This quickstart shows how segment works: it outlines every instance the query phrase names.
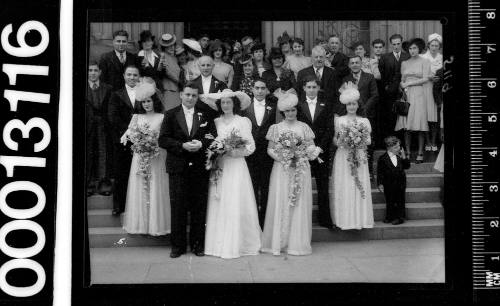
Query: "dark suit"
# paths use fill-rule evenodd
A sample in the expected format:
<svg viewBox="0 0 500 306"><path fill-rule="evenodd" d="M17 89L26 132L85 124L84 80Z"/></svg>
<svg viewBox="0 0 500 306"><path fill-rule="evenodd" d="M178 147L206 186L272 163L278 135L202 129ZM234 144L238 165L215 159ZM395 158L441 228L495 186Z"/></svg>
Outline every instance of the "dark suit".
<svg viewBox="0 0 500 306"><path fill-rule="evenodd" d="M409 159L403 159L397 156L397 166L394 166L387 152L379 157L377 165L377 185L384 185L384 193L386 201L386 219L390 221L400 218L405 218L405 200L406 178L405 168L406 169L410 168L410 163Z"/></svg>
<svg viewBox="0 0 500 306"><path fill-rule="evenodd" d="M332 105L332 110L336 111L341 108L338 98L338 90L340 86L340 80L336 71L331 68L324 66L320 82L320 91L318 94L319 97L325 98L325 102ZM309 75L316 76L315 71L313 66L310 66L299 71L297 75L297 80L295 89L298 94L299 100L305 98L305 93L303 89L304 83L304 79Z"/></svg>
<svg viewBox="0 0 500 306"><path fill-rule="evenodd" d="M315 144L320 147L323 151L319 156L323 163L319 163L317 159L310 162L311 168L311 175L316 178L316 185L318 193L318 218L320 225L330 227L333 225L330 214L329 203L329 168L330 148L334 133L334 118L331 105L327 103L324 98L318 97L314 115L310 113L309 107L305 97L299 100L298 107L297 119L306 123L313 131L315 135Z"/></svg>
<svg viewBox="0 0 500 306"><path fill-rule="evenodd" d="M220 91L222 91L227 88L227 84L226 83L222 81L217 79L216 77L212 75L211 82L209 90L209 93L216 93ZM208 112L212 119L218 116L217 112L204 103L198 100L197 105L198 107L207 112ZM204 93L203 89L202 80L202 76L200 75L192 81L196 86L198 88L198 92L200 95Z"/></svg>
<svg viewBox="0 0 500 306"><path fill-rule="evenodd" d="M99 88L93 89L87 84L86 103L86 118L88 119L86 125L86 142L87 160L86 175L88 184L98 180L98 186L99 192L109 191L111 185L109 180L112 176L112 143L109 131L110 128L107 116L108 105L111 94L111 86L100 81Z"/></svg>
<svg viewBox="0 0 500 306"><path fill-rule="evenodd" d="M340 52L338 52L331 56L329 57L330 63L330 67L334 69L337 73L338 79L339 77L338 81L340 81L346 76L349 74L350 70L348 66L349 58L344 54Z"/></svg>
<svg viewBox="0 0 500 306"><path fill-rule="evenodd" d="M124 64L121 63L114 50L109 52L102 55L99 63L99 67L102 72L100 77L101 81L111 85L114 91L119 90L125 86L123 74L126 66L132 65L136 65L136 55L126 52L126 59Z"/></svg>
<svg viewBox="0 0 500 306"><path fill-rule="evenodd" d="M268 95L265 100L266 108L260 127L257 123L254 108L254 101L242 112L242 116L249 118L252 123L252 135L254 139L256 148L253 154L246 157L247 163L251 177L259 213L259 222L262 228L263 227L268 197L270 175L273 164L273 160L267 153L268 141L266 138L267 133L270 126L276 123L277 103L277 98L272 95Z"/></svg>
<svg viewBox="0 0 500 306"><path fill-rule="evenodd" d="M205 137L208 133L216 137L216 131L214 123L207 113L196 104L194 108L193 121L191 132L189 134L182 104L166 112L162 125L159 137L159 146L167 150L166 170L169 174L169 182L171 213L171 225L172 231L171 235L172 251L183 253L187 250L187 236L186 231L188 210L190 214L190 224L189 243L192 252L203 251L204 247L206 214L208 193L209 173L205 168L205 152L211 141ZM184 149L181 144L196 139L202 142L202 148L196 152L189 152Z"/></svg>
<svg viewBox="0 0 500 306"><path fill-rule="evenodd" d="M110 125L110 131L113 144L113 158L115 182L114 181L113 204L113 208L122 212L124 211L125 205L128 181L132 156L129 143L126 147L120 143L120 139L127 129L133 114L133 107L125 87L120 90L113 92L109 101L107 114Z"/></svg>
<svg viewBox="0 0 500 306"><path fill-rule="evenodd" d="M394 56L393 52L383 54L379 60L378 64L381 75L381 80L384 91L378 94L382 95L381 104L381 116L380 121L384 126L380 128L382 133L381 137L384 138L390 135L394 134L394 130L397 116L392 111L392 106L398 97L399 90L401 79L401 62L411 57L408 53L401 50L399 62Z"/></svg>
<svg viewBox="0 0 500 306"><path fill-rule="evenodd" d="M361 69L360 74L359 82L357 82L352 73L346 76L343 80L343 84L350 81L357 84L360 94L360 98L358 102L359 106L357 113L360 116L365 117L369 119L372 130L372 139L377 138L374 134L377 129L375 125L376 105L379 98L376 80L372 74L363 72ZM373 143L369 146L367 151L368 155L368 162L370 173L371 175L373 172L373 161L374 141L371 142Z"/></svg>

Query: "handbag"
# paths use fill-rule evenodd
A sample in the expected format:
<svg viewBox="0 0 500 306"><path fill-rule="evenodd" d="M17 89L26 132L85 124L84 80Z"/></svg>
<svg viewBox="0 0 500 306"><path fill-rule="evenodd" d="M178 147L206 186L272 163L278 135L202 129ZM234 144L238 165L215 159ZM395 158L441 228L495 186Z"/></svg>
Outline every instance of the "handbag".
<svg viewBox="0 0 500 306"><path fill-rule="evenodd" d="M396 114L402 116L407 116L409 111L410 103L409 103L407 98L406 91L403 91L400 99L397 101L393 103L392 111Z"/></svg>

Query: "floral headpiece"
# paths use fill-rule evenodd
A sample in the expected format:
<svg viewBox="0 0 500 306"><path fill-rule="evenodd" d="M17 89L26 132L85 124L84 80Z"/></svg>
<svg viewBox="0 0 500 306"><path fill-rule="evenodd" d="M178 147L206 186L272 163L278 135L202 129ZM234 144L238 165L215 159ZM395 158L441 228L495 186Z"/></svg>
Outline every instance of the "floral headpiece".
<svg viewBox="0 0 500 306"><path fill-rule="evenodd" d="M140 83L136 86L135 93L135 100L140 101L144 101L148 98L152 96L156 93L156 87L154 81L152 83L151 80L147 78L143 78Z"/></svg>
<svg viewBox="0 0 500 306"><path fill-rule="evenodd" d="M298 104L298 96L292 93L285 93L280 96L278 100L277 106L280 111L284 111L290 109L294 107Z"/></svg>
<svg viewBox="0 0 500 306"><path fill-rule="evenodd" d="M288 34L287 31L284 31L282 35L277 38L278 44L279 45L287 43L290 43L292 39Z"/></svg>
<svg viewBox="0 0 500 306"><path fill-rule="evenodd" d="M433 33L428 36L428 42L430 42L434 40L437 40L441 45L442 41L442 37L441 35L437 33Z"/></svg>
<svg viewBox="0 0 500 306"><path fill-rule="evenodd" d="M341 93L339 99L342 104L346 104L353 101L358 101L360 97L360 94L355 84L349 81L349 82L343 84L339 91Z"/></svg>

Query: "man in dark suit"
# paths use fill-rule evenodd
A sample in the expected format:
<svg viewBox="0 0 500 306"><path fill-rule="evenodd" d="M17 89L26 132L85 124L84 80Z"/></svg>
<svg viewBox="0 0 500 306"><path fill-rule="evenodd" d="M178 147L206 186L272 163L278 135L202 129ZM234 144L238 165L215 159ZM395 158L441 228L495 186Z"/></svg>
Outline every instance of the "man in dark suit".
<svg viewBox="0 0 500 306"><path fill-rule="evenodd" d="M304 85L304 81L307 76L315 76L319 81L320 87L318 95L325 99L325 102L332 106L332 111L342 106L338 100L338 90L340 86L340 81L338 77L337 72L330 68L325 66L326 52L324 48L320 46L315 46L312 50L312 59L313 65L303 69L298 72L295 89L298 94L299 101L305 98Z"/></svg>
<svg viewBox="0 0 500 306"><path fill-rule="evenodd" d="M99 79L101 72L96 61L90 60L88 70L88 83L86 95L86 115L87 121L86 130L87 141L86 139L87 162L86 174L87 178L87 189L89 195L96 192L103 195L109 195L112 187L110 179L112 174L112 151L113 147L109 131L110 129L107 116L108 103L112 92L111 86L100 81Z"/></svg>
<svg viewBox="0 0 500 306"><path fill-rule="evenodd" d="M303 89L306 95L299 100L298 107L297 119L304 122L310 126L315 135L315 144L321 151L319 158L324 162L320 162L316 159L310 162L311 168L311 174L316 180L316 187L318 194L318 220L320 225L327 228L332 228L333 225L330 214L329 201L329 178L328 159L330 155L329 150L332 142L334 131L334 117L331 104L327 103L324 97L318 96L319 88L319 82L314 75L308 75L304 80Z"/></svg>
<svg viewBox="0 0 500 306"><path fill-rule="evenodd" d="M384 193L386 201L386 216L383 222L388 223L392 222L393 225L404 223L405 213L405 202L406 176L405 169L410 168L410 162L401 148L399 139L394 136L390 136L385 139L385 143L388 151L379 157L377 165L377 185L379 190Z"/></svg>
<svg viewBox="0 0 500 306"><path fill-rule="evenodd" d="M251 177L258 208L259 220L261 227L263 227L266 210L268 195L270 174L273 166L273 159L267 153L268 141L266 137L268 130L271 125L276 123L276 116L277 98L269 93L266 83L264 79L257 78L254 82L252 90L253 94L253 99L251 105L242 112L242 115L250 119L252 123L252 135L254 139L256 148L253 154L249 155L246 159Z"/></svg>
<svg viewBox="0 0 500 306"><path fill-rule="evenodd" d="M372 142L367 151L368 155L368 164L371 179L373 176L373 154L375 141L376 137L375 132L377 130L375 125L376 123L375 117L376 113L376 105L379 98L376 80L372 74L362 71L361 66L362 58L356 55L349 58L349 62L350 74L344 77L342 84L350 81L357 85L360 96L358 103L359 107L357 113L360 116L368 118L371 126L372 132L371 134Z"/></svg>
<svg viewBox="0 0 500 306"><path fill-rule="evenodd" d="M216 137L216 131L214 123L206 111L199 107L198 98L198 86L189 81L180 93L182 104L166 112L160 132L159 141L159 146L167 150L166 170L169 174L169 182L171 213L171 239L172 249L169 257L176 258L187 252L187 216L190 211L190 227L189 238L190 250L197 256L204 256L205 223L207 206L209 173L205 168L205 153L206 149L212 141L209 136Z"/></svg>
<svg viewBox="0 0 500 306"><path fill-rule="evenodd" d="M383 138L393 134L396 121L396 114L392 113L392 106L398 97L401 78L401 62L410 58L410 55L402 50L402 36L399 34L395 34L390 37L390 41L393 51L382 55L379 61L379 70L381 75L381 79L384 90L382 94L383 98L381 108L381 113L382 117L379 121L385 125L381 129Z"/></svg>
<svg viewBox="0 0 500 306"><path fill-rule="evenodd" d="M103 54L100 59L99 66L102 72L101 77L101 81L111 85L114 91L122 89L124 86L123 74L127 66L131 65L135 65L137 60L135 55L126 51L128 42L128 33L123 30L118 30L113 33L113 46L114 50Z"/></svg>
<svg viewBox="0 0 500 306"><path fill-rule="evenodd" d="M135 88L139 81L139 70L135 65L131 65L126 68L122 77L126 86L120 90L113 92L109 101L107 116L110 124L113 144L113 148L114 174L115 178L113 196L113 215L119 215L124 211L125 205L128 181L132 155L130 151L130 144L124 146L120 143L120 139L127 129L133 114L135 99Z"/></svg>
<svg viewBox="0 0 500 306"><path fill-rule="evenodd" d="M213 76L212 73L214 67L214 63L212 58L208 56L203 56L198 59L198 64L201 74L191 82L198 88L199 95L203 94L214 93L220 92L227 88L227 84ZM214 118L217 116L217 112L212 109L204 103L199 102L197 106L206 111Z"/></svg>
<svg viewBox="0 0 500 306"><path fill-rule="evenodd" d="M340 81L349 73L348 62L348 57L340 51L341 49L341 42L338 36L334 34L329 37L328 42L328 46L330 53L327 59L327 62L331 68L335 70Z"/></svg>

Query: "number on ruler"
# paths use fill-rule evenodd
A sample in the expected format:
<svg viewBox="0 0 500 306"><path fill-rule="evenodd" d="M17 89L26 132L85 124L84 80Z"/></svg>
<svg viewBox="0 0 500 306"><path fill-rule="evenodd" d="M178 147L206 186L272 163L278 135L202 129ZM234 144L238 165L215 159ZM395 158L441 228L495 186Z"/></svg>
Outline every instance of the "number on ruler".
<svg viewBox="0 0 500 306"><path fill-rule="evenodd" d="M490 185L489 187L489 191L492 192L498 192L498 185Z"/></svg>
<svg viewBox="0 0 500 306"><path fill-rule="evenodd" d="M495 88L496 86L496 81L488 81L487 86L490 88Z"/></svg>
<svg viewBox="0 0 500 306"><path fill-rule="evenodd" d="M494 228L492 227L494 227L498 228L499 226L499 221L497 220L493 221L490 222L490 227Z"/></svg>
<svg viewBox="0 0 500 306"><path fill-rule="evenodd" d="M492 115L488 116L488 122L493 122L493 123L497 122L497 116L495 115Z"/></svg>
<svg viewBox="0 0 500 306"><path fill-rule="evenodd" d="M500 260L500 256L497 256L493 257L492 255L491 260L494 260L499 261Z"/></svg>
<svg viewBox="0 0 500 306"><path fill-rule="evenodd" d="M495 157L497 156L497 150L494 150L489 152L490 156Z"/></svg>
<svg viewBox="0 0 500 306"><path fill-rule="evenodd" d="M490 45L488 45L487 48L487 54L491 54L491 53L496 51L496 48L495 48Z"/></svg>
<svg viewBox="0 0 500 306"><path fill-rule="evenodd" d="M487 12L486 14L486 18L489 19L495 19L496 15L495 16L495 12Z"/></svg>

